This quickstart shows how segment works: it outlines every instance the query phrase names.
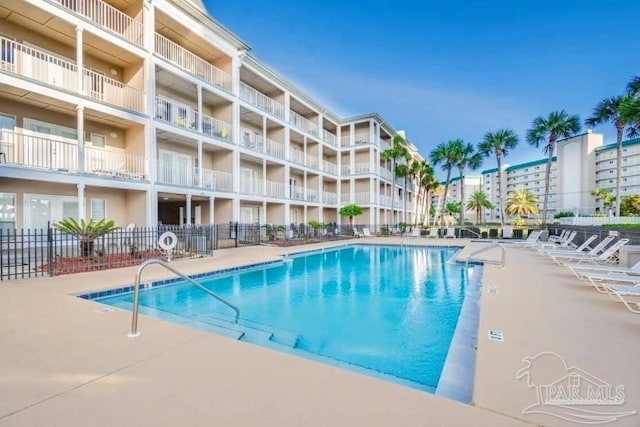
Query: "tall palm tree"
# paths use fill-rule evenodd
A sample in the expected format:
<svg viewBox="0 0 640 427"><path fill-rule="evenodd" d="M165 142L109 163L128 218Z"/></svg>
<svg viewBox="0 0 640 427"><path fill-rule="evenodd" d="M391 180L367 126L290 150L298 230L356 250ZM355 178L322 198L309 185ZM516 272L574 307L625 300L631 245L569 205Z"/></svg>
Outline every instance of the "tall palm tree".
<svg viewBox="0 0 640 427"><path fill-rule="evenodd" d="M597 188L590 193L594 198L602 200L602 204L604 209L609 209L616 200L616 198L609 189Z"/></svg>
<svg viewBox="0 0 640 427"><path fill-rule="evenodd" d="M620 215L621 190L622 176L622 143L625 130L630 123L625 118L623 112L623 106L631 100L631 95L624 95L606 98L599 103L594 109L592 116L585 120L585 125L592 127L607 122L612 122L616 128L617 138L617 151L616 155L617 161L616 192L616 204L615 208L616 216Z"/></svg>
<svg viewBox="0 0 640 427"><path fill-rule="evenodd" d="M438 181L432 190L433 195L438 197L438 202L437 202L435 210L433 220L433 224L431 225L435 226L437 222L438 218L438 213L440 210L441 205L443 201L443 196L445 192L444 188Z"/></svg>
<svg viewBox="0 0 640 427"><path fill-rule="evenodd" d="M419 208L425 191L427 191L426 187L430 179L433 179L433 169L426 160L419 161L415 160L411 163L410 170L412 175L417 183L417 194L415 198L414 209L414 225L418 226L419 212Z"/></svg>
<svg viewBox="0 0 640 427"><path fill-rule="evenodd" d="M521 216L527 214L536 214L540 211L537 206L538 200L537 196L530 191L525 189L520 189L511 193L508 197L505 210L507 214Z"/></svg>
<svg viewBox="0 0 640 427"><path fill-rule="evenodd" d="M636 96L640 95L640 75L636 76L634 76L628 84L627 87L627 93L630 95Z"/></svg>
<svg viewBox="0 0 640 427"><path fill-rule="evenodd" d="M484 156L495 155L497 167L497 193L499 197L499 206L501 225L505 225L504 216L504 202L505 198L502 192L502 158L506 156L511 150L515 148L519 141L518 137L514 131L510 129L502 129L496 132L489 132L485 134L483 139L478 146L478 151Z"/></svg>
<svg viewBox="0 0 640 427"><path fill-rule="evenodd" d="M385 150L380 154L384 159L392 161L392 176L391 217L391 222L395 224L395 208L394 204L395 194L395 184L396 164L399 159L404 158L408 155L408 150L404 139L400 134L393 137L391 148Z"/></svg>
<svg viewBox="0 0 640 427"><path fill-rule="evenodd" d="M473 192L467 202L467 209L470 210L472 209L476 211L476 224L480 224L481 220L482 209L492 209L493 205L489 199L486 193L481 190L476 190L478 191Z"/></svg>
<svg viewBox="0 0 640 427"><path fill-rule="evenodd" d="M452 168L456 165L459 154L465 142L460 139L454 139L456 140L451 140L446 143L440 143L430 154L431 161L434 166L441 164L442 170L446 171L447 175L445 183L443 198L441 205L440 217L444 218L448 188L450 183Z"/></svg>
<svg viewBox="0 0 640 427"><path fill-rule="evenodd" d="M465 170L467 167L473 170L479 168L482 162L482 158L481 154L475 151L475 148L470 142L462 145L461 149L457 152L456 165L459 171L460 183L461 183L460 196L461 194L459 219L461 225L464 224L465 204Z"/></svg>
<svg viewBox="0 0 640 427"><path fill-rule="evenodd" d="M403 178L403 223L406 223L407 205L407 186L409 178L412 177L412 172L411 167L409 163L411 159L408 149L405 156L399 159L403 161L403 163L396 164L395 176Z"/></svg>
<svg viewBox="0 0 640 427"><path fill-rule="evenodd" d="M534 119L531 127L527 132L526 140L530 144L539 147L541 143L545 144L543 150L548 156L545 174L545 188L543 206L543 214L542 223L546 225L550 184L550 176L552 160L556 144L558 138L567 138L575 134L580 131L580 120L578 116L569 114L564 110L551 112L546 118L541 116Z"/></svg>

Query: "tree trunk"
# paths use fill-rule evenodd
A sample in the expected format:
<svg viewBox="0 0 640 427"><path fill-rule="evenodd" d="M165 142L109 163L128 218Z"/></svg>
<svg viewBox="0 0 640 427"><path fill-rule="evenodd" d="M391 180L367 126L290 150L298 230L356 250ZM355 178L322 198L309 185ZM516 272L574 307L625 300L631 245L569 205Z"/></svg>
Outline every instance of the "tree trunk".
<svg viewBox="0 0 640 427"><path fill-rule="evenodd" d="M617 137L617 164L616 187L615 212L616 217L620 216L621 195L622 169L622 145L624 126L617 121L616 123Z"/></svg>
<svg viewBox="0 0 640 427"><path fill-rule="evenodd" d="M404 177L403 198L403 221L406 225L407 223L407 176L405 173Z"/></svg>
<svg viewBox="0 0 640 427"><path fill-rule="evenodd" d="M446 202L449 184L452 169L450 166L447 171L447 176L446 180L441 209L441 213L440 220L443 221L444 219L444 214L446 207Z"/></svg>
<svg viewBox="0 0 640 427"><path fill-rule="evenodd" d="M421 202L421 197L423 190L423 188L420 184L418 187L417 197L415 198L414 217L414 226L417 226L419 221L419 209L418 209Z"/></svg>
<svg viewBox="0 0 640 427"><path fill-rule="evenodd" d="M395 208L394 204L395 188L395 159L392 159L392 183L391 190L392 192L391 201L391 223L392 228L395 223L394 222L394 212Z"/></svg>
<svg viewBox="0 0 640 427"><path fill-rule="evenodd" d="M461 186L460 193L461 197L460 208L459 221L460 219L460 225L464 225L465 203L465 185L464 168L459 168L460 180Z"/></svg>
<svg viewBox="0 0 640 427"><path fill-rule="evenodd" d="M501 159L501 155L496 153L496 159L498 171L497 179L498 178L497 188L497 192L499 197L499 201L498 205L500 218L501 226L505 226L504 213L504 205L505 199L502 193L502 185L501 181L502 181Z"/></svg>
<svg viewBox="0 0 640 427"><path fill-rule="evenodd" d="M431 192L429 189L425 188L426 194L426 198L423 202L423 208L425 213L425 217L426 221L422 221L424 225L424 222L426 222L427 227L430 223L430 219L431 201Z"/></svg>
<svg viewBox="0 0 640 427"><path fill-rule="evenodd" d="M556 139L555 135L551 135L549 139L548 146L548 159L545 172L545 189L543 207L543 212L542 225L547 225L547 216L548 204L550 185L550 176L551 168L553 153L555 149L555 145Z"/></svg>

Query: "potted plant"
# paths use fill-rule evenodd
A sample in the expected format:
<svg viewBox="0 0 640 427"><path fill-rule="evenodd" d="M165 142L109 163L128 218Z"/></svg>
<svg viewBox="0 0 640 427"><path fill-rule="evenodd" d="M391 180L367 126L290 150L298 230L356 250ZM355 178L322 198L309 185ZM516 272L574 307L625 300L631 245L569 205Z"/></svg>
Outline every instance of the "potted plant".
<svg viewBox="0 0 640 427"><path fill-rule="evenodd" d="M111 232L117 229L113 220L102 219L96 222L92 218L88 221L81 219L79 222L73 218L66 218L53 225L56 229L63 233L77 237L79 240L79 247L80 253L83 258L89 258L93 255L94 241L98 238Z"/></svg>

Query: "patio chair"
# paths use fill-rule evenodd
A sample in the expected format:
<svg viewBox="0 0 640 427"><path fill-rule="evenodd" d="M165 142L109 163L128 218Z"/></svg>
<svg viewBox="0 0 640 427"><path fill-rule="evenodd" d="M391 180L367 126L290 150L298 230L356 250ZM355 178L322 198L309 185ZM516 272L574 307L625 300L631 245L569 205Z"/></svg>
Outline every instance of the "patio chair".
<svg viewBox="0 0 640 427"><path fill-rule="evenodd" d="M364 235L363 231L358 230L355 226L353 232L353 237L356 238L363 238L364 236Z"/></svg>
<svg viewBox="0 0 640 427"><path fill-rule="evenodd" d="M630 267L615 266L607 265L575 264L566 264L565 266L570 270L579 278L583 278L583 272L589 272L594 273L596 272L606 274L608 273L613 274L617 273L624 274L635 274L640 275L640 261Z"/></svg>
<svg viewBox="0 0 640 427"><path fill-rule="evenodd" d="M593 234L579 246L575 248L567 247L555 247L547 252L561 252L574 251L580 253L586 250L590 251L593 249L589 246L598 236L597 234ZM538 251L541 255L545 255L547 251L545 245L541 245L543 246L538 247Z"/></svg>
<svg viewBox="0 0 640 427"><path fill-rule="evenodd" d="M433 228L430 228L429 233L427 237L430 238L439 238L439 229L435 227L431 227Z"/></svg>
<svg viewBox="0 0 640 427"><path fill-rule="evenodd" d="M417 238L419 238L421 236L420 229L416 227L415 226L412 230L410 237Z"/></svg>
<svg viewBox="0 0 640 427"><path fill-rule="evenodd" d="M638 285L640 282L640 272L635 275L630 275L619 273L619 274L585 271L580 278L585 282L587 282L602 293L607 293L606 286L604 285L609 285L613 283L617 284Z"/></svg>
<svg viewBox="0 0 640 427"><path fill-rule="evenodd" d="M603 252L606 248L616 237L611 236L607 236L597 245L591 249L587 252L583 252L584 254L589 255L596 256ZM558 249L554 250L546 251L545 255L551 256L558 255L570 254L579 253L575 250L573 251L569 250L565 250Z"/></svg>
<svg viewBox="0 0 640 427"><path fill-rule="evenodd" d="M508 247L525 247L532 244L537 243L539 238L541 235L542 231L540 230L536 230L531 232L528 236L526 240L522 241L518 241L508 242Z"/></svg>
<svg viewBox="0 0 640 427"><path fill-rule="evenodd" d="M548 242L551 243L557 243L561 242L565 240L569 233L569 230L565 229L559 234L561 235L553 235L549 237Z"/></svg>
<svg viewBox="0 0 640 427"><path fill-rule="evenodd" d="M444 237L445 238L456 238L455 233L455 228L451 227L447 227L449 228L446 228L446 233Z"/></svg>
<svg viewBox="0 0 640 427"><path fill-rule="evenodd" d="M630 285L604 285L607 292L613 299L618 298L631 312L636 314L640 314L640 285L628 286ZM638 298L638 301L632 301L631 298Z"/></svg>
<svg viewBox="0 0 640 427"><path fill-rule="evenodd" d="M549 240L546 242L541 242L539 245L535 246L535 249L542 253L546 250L562 249L569 248L569 249L578 247L573 242L573 241L577 234L577 232L574 231L567 233L563 239L559 241L557 240L553 242Z"/></svg>
<svg viewBox="0 0 640 427"><path fill-rule="evenodd" d="M629 239L624 238L618 240L599 255L596 256L584 253L556 254L552 255L551 258L560 265L571 263L612 263L617 261L618 250L628 243Z"/></svg>
<svg viewBox="0 0 640 427"><path fill-rule="evenodd" d="M372 237L371 232L370 234L370 229L365 227L365 228L362 229L362 237Z"/></svg>

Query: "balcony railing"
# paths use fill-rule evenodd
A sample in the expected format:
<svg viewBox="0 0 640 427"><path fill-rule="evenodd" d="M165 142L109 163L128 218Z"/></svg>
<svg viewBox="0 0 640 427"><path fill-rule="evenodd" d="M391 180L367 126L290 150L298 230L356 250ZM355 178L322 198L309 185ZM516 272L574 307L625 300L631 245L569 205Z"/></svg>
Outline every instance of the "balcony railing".
<svg viewBox="0 0 640 427"><path fill-rule="evenodd" d="M337 146L337 139L336 135L332 133L325 129L323 129L323 141L333 146Z"/></svg>
<svg viewBox="0 0 640 427"><path fill-rule="evenodd" d="M354 194L354 202L357 204L368 204L371 202L370 198L370 194L367 192L358 192Z"/></svg>
<svg viewBox="0 0 640 427"><path fill-rule="evenodd" d="M358 163L352 166L347 165L343 165L341 169L344 176L351 175L355 175L364 174L372 172L373 168L369 163Z"/></svg>
<svg viewBox="0 0 640 427"><path fill-rule="evenodd" d="M170 40L157 33L155 35L155 52L160 56L172 63L211 84L219 87L229 92L232 90L232 83L231 75L223 71L201 58Z"/></svg>
<svg viewBox="0 0 640 427"><path fill-rule="evenodd" d="M269 113L278 118L284 119L284 105L272 99L266 95L243 82L240 82L240 97L241 99L258 108Z"/></svg>
<svg viewBox="0 0 640 427"><path fill-rule="evenodd" d="M379 168L379 173L381 177L390 181L392 180L392 172L382 167Z"/></svg>
<svg viewBox="0 0 640 427"><path fill-rule="evenodd" d="M118 106L133 111L140 112L144 112L144 92L135 88L96 72L85 68L83 71L83 83L85 95L102 102Z"/></svg>
<svg viewBox="0 0 640 427"><path fill-rule="evenodd" d="M295 148L291 147L289 153L289 160L295 163L299 164L304 165L304 152Z"/></svg>
<svg viewBox="0 0 640 427"><path fill-rule="evenodd" d="M101 0L51 0L64 8L84 17L88 19L97 25L139 46L143 46L143 24Z"/></svg>
<svg viewBox="0 0 640 427"><path fill-rule="evenodd" d="M266 149L266 153L276 158L285 160L285 148L284 144L268 139L266 139L266 143L265 145Z"/></svg>
<svg viewBox="0 0 640 427"><path fill-rule="evenodd" d="M338 171L338 169L337 164L335 164L326 160L323 160L323 169L322 167L323 172L335 175L337 175Z"/></svg>
<svg viewBox="0 0 640 427"><path fill-rule="evenodd" d="M247 129L241 128L241 136L239 145L250 150L260 152L264 152L264 148L265 149L262 135L254 133L253 131Z"/></svg>
<svg viewBox="0 0 640 427"><path fill-rule="evenodd" d="M354 136L353 144L351 145L362 145L371 143L370 135L367 131L366 133L356 133Z"/></svg>
<svg viewBox="0 0 640 427"><path fill-rule="evenodd" d="M233 126L230 124L220 120L214 118L204 114L203 115L202 133L208 136L225 142L232 143Z"/></svg>
<svg viewBox="0 0 640 427"><path fill-rule="evenodd" d="M342 193L341 196L341 203L344 204L349 203L351 202L350 198L350 194L348 193Z"/></svg>
<svg viewBox="0 0 640 427"><path fill-rule="evenodd" d="M327 204L337 204L337 194L333 192L329 192L325 191L323 193L323 202Z"/></svg>
<svg viewBox="0 0 640 427"><path fill-rule="evenodd" d="M264 195L264 180L260 179L255 179L244 179L240 180L240 193L250 195L256 195L260 196Z"/></svg>
<svg viewBox="0 0 640 427"><path fill-rule="evenodd" d="M266 180L266 196L270 197L279 198L285 198L285 184L280 182L270 181Z"/></svg>
<svg viewBox="0 0 640 427"><path fill-rule="evenodd" d="M156 96L155 113L156 119L185 129L193 130L197 130L197 111L190 106L162 96Z"/></svg>
<svg viewBox="0 0 640 427"><path fill-rule="evenodd" d="M380 204L384 206L391 206L391 196L379 195Z"/></svg>
<svg viewBox="0 0 640 427"><path fill-rule="evenodd" d="M193 187L204 188L214 190L233 191L233 176L229 173L194 167L183 165L176 162L157 160L157 182L167 184L188 187ZM202 174L202 182L200 185L200 178L199 174Z"/></svg>
<svg viewBox="0 0 640 427"><path fill-rule="evenodd" d="M383 151L391 148L391 147L390 143L382 139L379 139L379 146L381 151Z"/></svg>
<svg viewBox="0 0 640 427"><path fill-rule="evenodd" d="M0 68L7 71L48 85L58 87L69 91L78 92L78 87L77 75L78 69L75 63L67 59L52 55L42 50L22 44L0 36L1 55L0 60ZM83 80L84 94L96 100L138 112L143 112L144 92L91 70L83 69Z"/></svg>
<svg viewBox="0 0 640 427"><path fill-rule="evenodd" d="M320 192L316 189L311 189L307 188L306 193L306 200L310 202L320 202Z"/></svg>
<svg viewBox="0 0 640 427"><path fill-rule="evenodd" d="M316 137L318 137L318 131L319 129L317 124L309 120L292 110L290 110L289 122L290 124L307 133Z"/></svg>
<svg viewBox="0 0 640 427"><path fill-rule="evenodd" d="M290 199L301 200L305 200L305 190L303 187L295 186L289 186L289 195Z"/></svg>
<svg viewBox="0 0 640 427"><path fill-rule="evenodd" d="M306 157L305 165L310 168L319 169L319 161L318 157L313 155L307 154Z"/></svg>
<svg viewBox="0 0 640 427"><path fill-rule="evenodd" d="M21 134L3 129L0 133L0 152L4 154L0 158L0 162L28 167L61 171L68 172L74 172L78 171L78 144L58 139Z"/></svg>
<svg viewBox="0 0 640 427"><path fill-rule="evenodd" d="M89 174L138 180L146 179L146 159L142 156L129 154L121 151L115 151L103 148L85 146L85 172Z"/></svg>

